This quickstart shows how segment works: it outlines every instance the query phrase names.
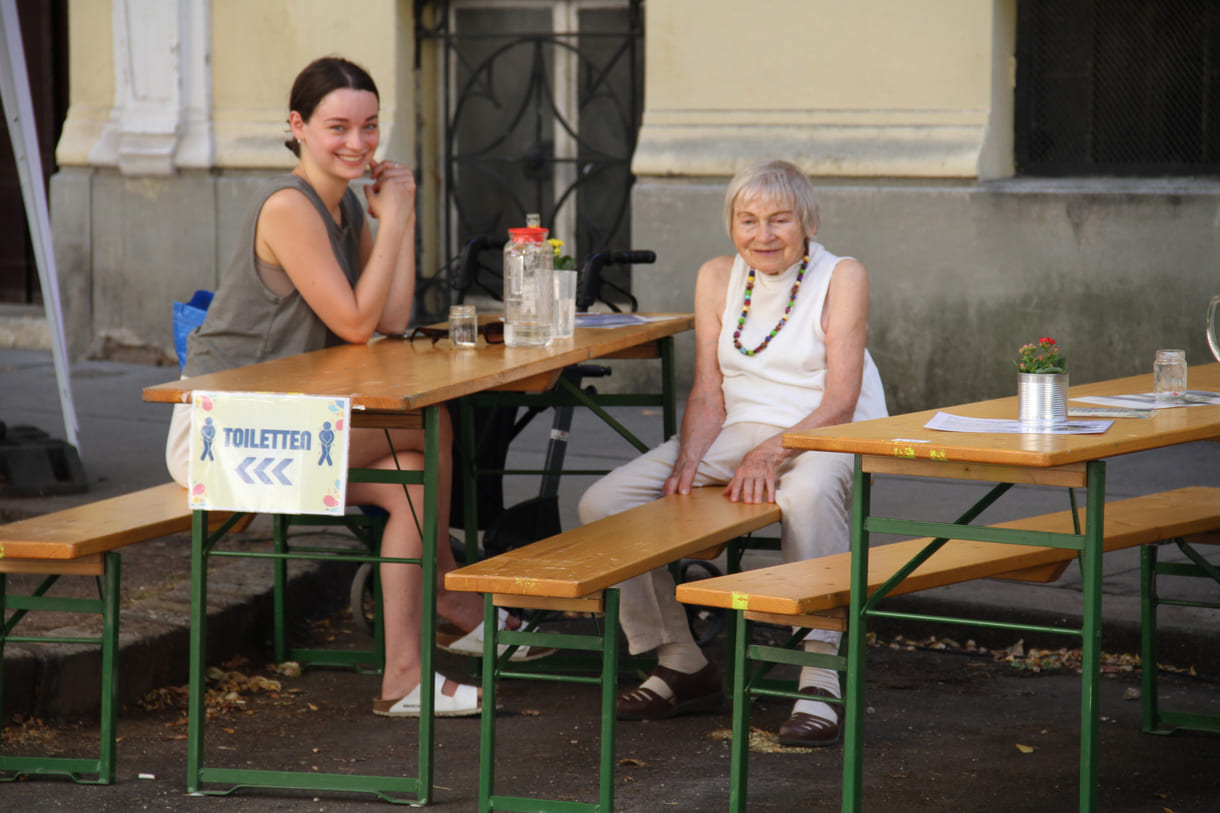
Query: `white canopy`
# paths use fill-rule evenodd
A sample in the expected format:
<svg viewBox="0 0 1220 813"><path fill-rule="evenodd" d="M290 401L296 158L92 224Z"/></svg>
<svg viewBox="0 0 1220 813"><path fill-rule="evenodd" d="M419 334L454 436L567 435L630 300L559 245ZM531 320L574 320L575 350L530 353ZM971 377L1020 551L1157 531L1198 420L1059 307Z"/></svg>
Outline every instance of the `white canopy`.
<svg viewBox="0 0 1220 813"><path fill-rule="evenodd" d="M15 0L0 0L0 93L18 170L51 338L54 363L67 442L78 449L77 432L78 428L68 369L62 316L44 180L34 122L32 101L18 15Z"/></svg>

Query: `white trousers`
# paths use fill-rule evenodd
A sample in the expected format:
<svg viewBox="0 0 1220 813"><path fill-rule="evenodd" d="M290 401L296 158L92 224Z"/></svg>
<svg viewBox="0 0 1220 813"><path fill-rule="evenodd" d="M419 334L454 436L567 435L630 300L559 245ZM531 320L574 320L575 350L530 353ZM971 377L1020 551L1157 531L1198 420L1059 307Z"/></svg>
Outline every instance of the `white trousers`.
<svg viewBox="0 0 1220 813"><path fill-rule="evenodd" d="M782 511L781 534L783 561L798 561L850 550L850 497L853 464L850 454L804 451L784 462L777 476L776 501ZM621 599L620 620L632 654L645 652L663 644L693 642L683 606L675 599L675 585L668 568L660 568L619 584ZM607 474L584 493L578 506L580 521L585 524L659 498L680 449L675 438ZM758 444L786 428L763 424L739 423L723 428L699 464L693 486L728 484L742 458ZM837 646L842 633L825 630L811 630L805 640L822 640Z"/></svg>

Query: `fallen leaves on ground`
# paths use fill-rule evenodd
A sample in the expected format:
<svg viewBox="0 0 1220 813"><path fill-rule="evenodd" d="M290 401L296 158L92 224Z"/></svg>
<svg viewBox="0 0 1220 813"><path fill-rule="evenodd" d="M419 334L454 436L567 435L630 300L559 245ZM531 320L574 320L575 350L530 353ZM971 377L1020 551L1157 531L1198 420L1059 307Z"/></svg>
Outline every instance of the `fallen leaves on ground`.
<svg viewBox="0 0 1220 813"><path fill-rule="evenodd" d="M783 746L779 743L777 734L752 726L749 733L749 751L756 753L802 753L809 752L809 748ZM720 740L732 740L732 731L728 728L721 728L710 732L709 736L713 739Z"/></svg>
<svg viewBox="0 0 1220 813"><path fill-rule="evenodd" d="M873 633L868 633L866 637L869 646L883 647L895 650L914 651L918 650L954 652L971 655L990 656L993 661L1006 663L1016 668L1035 673L1069 670L1079 673L1082 668L1082 650L1062 648L1056 650L1033 648L1026 649L1023 638L1007 648L992 650L979 646L972 640L967 640L963 643L951 638L930 637L923 639L907 639L900 635L887 642L879 638ZM1139 654L1101 652L1100 657L1100 668L1103 673L1128 673L1137 671L1142 666ZM1159 671L1197 676L1194 666L1183 668L1158 662L1157 666Z"/></svg>
<svg viewBox="0 0 1220 813"><path fill-rule="evenodd" d="M35 743L49 747L54 741L57 731L40 718L28 716L19 713L11 716L10 723L0 731L0 741L5 747L30 745Z"/></svg>
<svg viewBox="0 0 1220 813"><path fill-rule="evenodd" d="M209 667L205 672L207 686L204 697L204 704L209 718L246 708L248 696L262 695L275 699L299 693L296 689L285 690L280 680L260 674L248 674L242 670L248 668L248 659L240 656L223 663L220 667ZM155 689L144 695L138 703L140 708L150 711L173 709L186 711L189 700L188 686L173 686ZM298 677L301 673L300 665L292 661L268 666L265 671L285 677ZM307 703L311 711L317 707Z"/></svg>

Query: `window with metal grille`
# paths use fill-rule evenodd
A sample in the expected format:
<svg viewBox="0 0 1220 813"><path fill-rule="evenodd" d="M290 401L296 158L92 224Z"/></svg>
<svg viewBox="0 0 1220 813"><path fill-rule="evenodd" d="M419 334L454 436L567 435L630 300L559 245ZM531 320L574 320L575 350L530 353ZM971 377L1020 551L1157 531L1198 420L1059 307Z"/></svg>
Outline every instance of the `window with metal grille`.
<svg viewBox="0 0 1220 813"><path fill-rule="evenodd" d="M420 143L436 143L436 171L444 184L439 240L450 263L472 237L506 237L506 228L523 225L527 214L538 213L553 237L565 240L564 251L581 263L595 250L630 248L630 192L634 179L629 169L643 110L643 0L423 0L417 3L417 36L421 51L434 54L439 82L435 121L421 117ZM629 288L628 271L614 268L602 277L613 286ZM499 255L485 252L495 280L487 292L498 298ZM421 288L421 311L442 314L440 297L429 298Z"/></svg>
<svg viewBox="0 0 1220 813"><path fill-rule="evenodd" d="M1015 148L1018 173L1030 175L1191 175L1220 170L1220 0L1021 0L1018 6L1017 81L1015 104Z"/></svg>

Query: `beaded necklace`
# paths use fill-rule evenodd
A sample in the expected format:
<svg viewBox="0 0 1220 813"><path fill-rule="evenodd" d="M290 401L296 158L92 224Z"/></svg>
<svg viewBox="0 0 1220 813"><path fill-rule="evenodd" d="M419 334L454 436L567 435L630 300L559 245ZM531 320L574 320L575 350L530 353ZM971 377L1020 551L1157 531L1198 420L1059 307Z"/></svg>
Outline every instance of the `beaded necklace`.
<svg viewBox="0 0 1220 813"><path fill-rule="evenodd" d="M733 341L734 347L746 356L754 356L766 349L771 341L786 324L789 314L794 305L801 283L809 262L809 257L806 253L802 261L791 290L789 301L781 317L775 327L766 335L758 346L751 350L742 346L740 339L750 307L752 292L755 280L755 269L749 268L745 286L743 308L737 323L737 327L733 334Z"/></svg>

